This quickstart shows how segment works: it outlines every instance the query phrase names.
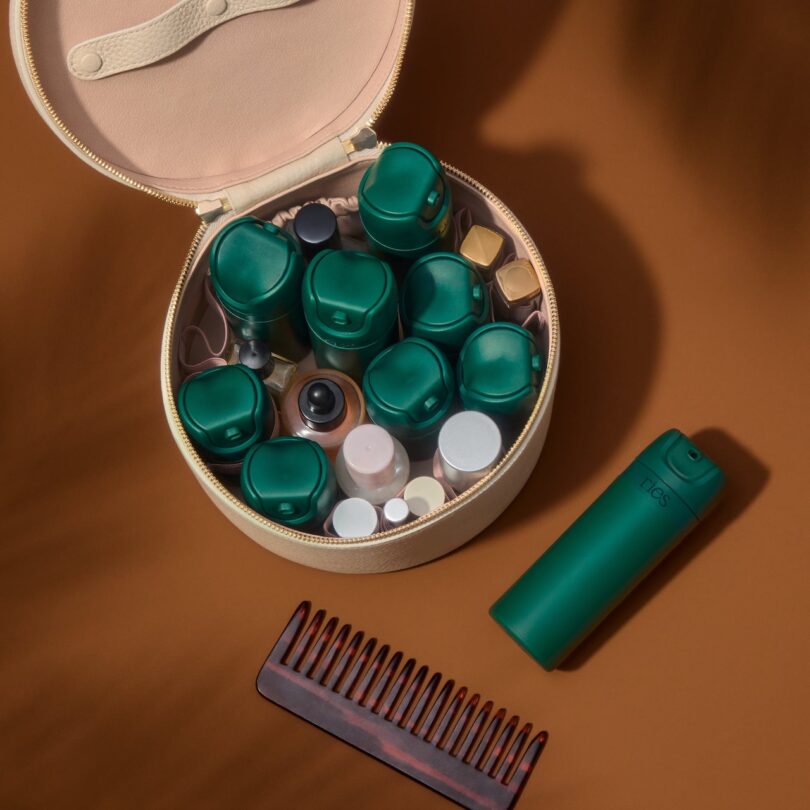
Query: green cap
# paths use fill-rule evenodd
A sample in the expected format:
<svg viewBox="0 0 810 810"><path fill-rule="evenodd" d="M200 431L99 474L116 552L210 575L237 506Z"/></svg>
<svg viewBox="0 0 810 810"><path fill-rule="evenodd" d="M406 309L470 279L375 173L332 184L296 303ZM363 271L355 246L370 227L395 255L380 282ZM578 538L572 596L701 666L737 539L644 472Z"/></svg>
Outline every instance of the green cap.
<svg viewBox="0 0 810 810"><path fill-rule="evenodd" d="M508 418L525 418L533 408L543 376L545 365L544 356L538 351L534 336L525 329L510 322L493 322L478 328L467 339L462 349L458 363L459 394L465 408Z"/></svg>
<svg viewBox="0 0 810 810"><path fill-rule="evenodd" d="M401 298L401 317L405 334L429 340L451 355L457 355L470 333L489 320L490 310L489 292L479 272L468 260L456 253L439 252L429 254L419 259L410 269L403 283Z"/></svg>
<svg viewBox="0 0 810 810"><path fill-rule="evenodd" d="M636 461L642 464L659 480L664 482L696 518L700 519L709 511L725 484L725 476L722 470L682 433L676 429L670 429L653 442L637 457Z"/></svg>
<svg viewBox="0 0 810 810"><path fill-rule="evenodd" d="M304 312L313 340L320 340L338 348L353 349L361 348L388 338L397 319L397 297L395 279L389 266L374 255L362 252L326 250L319 253L310 263L305 273L302 295Z"/></svg>
<svg viewBox="0 0 810 810"><path fill-rule="evenodd" d="M177 405L180 418L189 436L205 455L217 460L233 462L241 460L255 443L262 440L268 431L268 421L273 414L266 387L254 372L241 365L216 366L191 377L182 384L178 392Z"/></svg>
<svg viewBox="0 0 810 810"><path fill-rule="evenodd" d="M370 243L377 251L403 257L412 258L437 249L451 232L451 195L449 183L441 164L429 151L415 144L401 142L389 145L366 171L359 185L358 196L360 216Z"/></svg>
<svg viewBox="0 0 810 810"><path fill-rule="evenodd" d="M429 439L437 435L441 425L454 403L455 387L453 371L441 350L427 341L417 338L408 338L395 344L382 353L370 364L363 378L363 389L367 411L371 419L406 444L421 439Z"/></svg>
<svg viewBox="0 0 810 810"><path fill-rule="evenodd" d="M325 521L337 497L337 487L334 474L323 449L313 441L298 437L282 437L263 442L253 447L244 460L241 472L241 487L246 501L253 509L272 520L287 526L304 530L317 528Z"/></svg>
<svg viewBox="0 0 810 810"><path fill-rule="evenodd" d="M293 237L285 231L270 223L251 217L241 217L228 224L221 230L212 243L209 259L212 284L217 297L228 312L238 317L260 321L271 321L283 317L300 305L300 289L304 271L304 260Z"/></svg>

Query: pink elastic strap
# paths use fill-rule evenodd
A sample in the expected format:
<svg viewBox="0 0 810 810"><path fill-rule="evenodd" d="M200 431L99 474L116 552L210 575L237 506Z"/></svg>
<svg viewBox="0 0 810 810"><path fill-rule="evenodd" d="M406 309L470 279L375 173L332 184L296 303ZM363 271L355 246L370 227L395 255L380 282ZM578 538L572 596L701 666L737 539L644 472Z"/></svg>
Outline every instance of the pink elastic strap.
<svg viewBox="0 0 810 810"><path fill-rule="evenodd" d="M526 329L532 333L538 338L546 328L546 320L541 311L536 310L530 314L521 325L525 329Z"/></svg>
<svg viewBox="0 0 810 810"><path fill-rule="evenodd" d="M196 324L187 326L183 329L180 338L179 364L187 376L191 375L216 366L227 365L227 360L225 356L232 344L232 338L230 328L222 306L214 294L211 284L210 278L206 278L204 284L205 301L216 316L223 335L220 348L212 347L207 334ZM188 361L188 348L193 337L199 337L203 342L207 355L203 360L195 362Z"/></svg>

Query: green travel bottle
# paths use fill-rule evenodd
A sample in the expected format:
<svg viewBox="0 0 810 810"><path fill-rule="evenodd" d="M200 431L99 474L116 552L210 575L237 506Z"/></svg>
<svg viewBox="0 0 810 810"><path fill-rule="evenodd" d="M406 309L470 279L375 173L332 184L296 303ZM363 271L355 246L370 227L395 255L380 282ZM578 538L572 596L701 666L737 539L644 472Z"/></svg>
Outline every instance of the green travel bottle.
<svg viewBox="0 0 810 810"><path fill-rule="evenodd" d="M272 433L275 412L266 387L254 372L242 365L215 366L190 378L180 386L177 398L177 407L180 418L189 436L207 460L225 462L237 462L243 459L251 447Z"/></svg>
<svg viewBox="0 0 810 810"><path fill-rule="evenodd" d="M492 416L507 434L522 426L534 406L543 377L545 366L544 356L538 351L535 339L526 329L509 322L493 322L480 327L467 338L460 355L457 369L460 399L467 410L478 410Z"/></svg>
<svg viewBox="0 0 810 810"><path fill-rule="evenodd" d="M317 254L310 263L305 273L302 292L303 308L317 366L339 370L358 380L372 359L395 340L397 333L397 291L393 273L387 264L371 254L360 252L326 250Z"/></svg>
<svg viewBox="0 0 810 810"><path fill-rule="evenodd" d="M470 262L457 253L440 252L428 254L416 261L408 272L402 284L400 313L405 334L429 340L440 348L451 358L455 358L470 334L490 319L490 297L483 278Z"/></svg>
<svg viewBox="0 0 810 810"><path fill-rule="evenodd" d="M444 420L450 413L455 401L455 383L452 368L439 348L420 338L408 338L393 345L377 357L368 368L362 381L367 412L372 421L386 429L404 445L413 461L433 456L437 446L438 434Z"/></svg>
<svg viewBox="0 0 810 810"><path fill-rule="evenodd" d="M226 225L214 239L210 249L209 264L213 289L237 335L244 341L258 339L267 342L273 353L295 361L302 359L307 350L307 332L301 308L301 285L304 273L304 259L293 236L272 224L252 217L241 217Z"/></svg>
<svg viewBox="0 0 810 810"><path fill-rule="evenodd" d="M430 252L449 248L452 235L452 207L449 181L439 161L427 150L416 144L401 142L389 145L367 169L360 182L358 192L359 213L369 242L376 252L406 260L411 260Z"/></svg>
<svg viewBox="0 0 810 810"><path fill-rule="evenodd" d="M247 504L263 515L281 524L304 531L320 532L337 498L337 486L334 474L323 449L313 441L298 437L280 437L255 445L245 457L241 471L241 488Z"/></svg>
<svg viewBox="0 0 810 810"><path fill-rule="evenodd" d="M547 670L555 668L680 540L704 517L725 485L724 473L683 434L672 428L651 443L577 520L491 608L490 613L509 635Z"/></svg>

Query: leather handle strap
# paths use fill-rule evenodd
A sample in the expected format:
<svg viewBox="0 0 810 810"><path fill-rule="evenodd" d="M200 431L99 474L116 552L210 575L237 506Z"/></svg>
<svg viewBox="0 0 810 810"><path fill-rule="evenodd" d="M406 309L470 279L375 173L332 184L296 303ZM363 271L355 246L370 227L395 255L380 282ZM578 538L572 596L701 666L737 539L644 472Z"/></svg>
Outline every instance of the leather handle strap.
<svg viewBox="0 0 810 810"><path fill-rule="evenodd" d="M300 0L181 0L176 5L149 21L121 30L87 40L73 47L68 53L67 62L71 75L84 80L96 80L156 63L174 53L212 28L242 15L289 6Z"/></svg>

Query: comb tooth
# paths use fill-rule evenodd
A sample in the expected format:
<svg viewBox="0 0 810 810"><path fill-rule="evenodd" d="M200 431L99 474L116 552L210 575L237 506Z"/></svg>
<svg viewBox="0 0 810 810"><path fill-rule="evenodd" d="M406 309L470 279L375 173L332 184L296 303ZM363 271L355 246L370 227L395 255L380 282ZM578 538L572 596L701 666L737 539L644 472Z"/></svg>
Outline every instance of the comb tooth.
<svg viewBox="0 0 810 810"><path fill-rule="evenodd" d="M532 730L532 724L528 723L521 729L497 770L494 774L490 774L494 779L505 784L507 775L519 752Z"/></svg>
<svg viewBox="0 0 810 810"><path fill-rule="evenodd" d="M541 731L536 735L527 748L513 773L509 779L509 784L515 781L519 790L531 773L546 743L548 736L547 732Z"/></svg>
<svg viewBox="0 0 810 810"><path fill-rule="evenodd" d="M480 699L480 694L475 694L469 701L460 716L446 742L444 748L453 756L457 755L454 749L460 737L472 714L477 706Z"/></svg>
<svg viewBox="0 0 810 810"><path fill-rule="evenodd" d="M432 702L425 714L425 718L419 727L417 735L427 739L431 729L449 699L455 684L453 680L449 680L444 685L438 695Z"/></svg>
<svg viewBox="0 0 810 810"><path fill-rule="evenodd" d="M491 775L504 749L510 740L519 721L519 716L513 716L509 721L501 733L482 767L478 768Z"/></svg>
<svg viewBox="0 0 810 810"><path fill-rule="evenodd" d="M492 701L487 701L481 709L470 727L461 746L458 751L457 756L466 762L468 758L467 756L483 724L486 720L493 707Z"/></svg>
<svg viewBox="0 0 810 810"><path fill-rule="evenodd" d="M326 646L330 641L338 622L337 617L332 617L327 623L317 641L313 646L304 663L301 670L306 673L307 677L311 677L314 670L320 660Z"/></svg>
<svg viewBox="0 0 810 810"><path fill-rule="evenodd" d="M421 687L428 673L428 668L425 666L421 666L412 682L408 686L403 698L392 717L390 718L393 723L400 726L404 726L404 719L412 703L415 696Z"/></svg>
<svg viewBox="0 0 810 810"><path fill-rule="evenodd" d="M410 658L405 664L394 682L392 687L381 706L379 710L375 707L374 711L390 720L398 698L401 694L405 684L411 676L415 663L415 659Z"/></svg>
<svg viewBox="0 0 810 810"><path fill-rule="evenodd" d="M426 705L435 692L441 679L441 673L437 673L432 676L409 716L404 726L406 730L414 733L414 727L422 714Z"/></svg>
<svg viewBox="0 0 810 810"><path fill-rule="evenodd" d="M343 647L351 629L350 625L344 624L341 628L334 640L329 646L316 670L310 677L319 683L323 684L330 666Z"/></svg>
<svg viewBox="0 0 810 810"><path fill-rule="evenodd" d="M298 670L307 651L312 642L314 637L319 630L325 616L325 610L318 610L306 630L301 636L287 664L291 669Z"/></svg>
<svg viewBox="0 0 810 810"><path fill-rule="evenodd" d="M352 694L346 695L358 703L364 705L376 677L383 666L390 650L390 646L386 644L381 647L373 661L364 674L357 688L352 690Z"/></svg>
<svg viewBox="0 0 810 810"><path fill-rule="evenodd" d="M398 651L391 658L385 669L375 685L366 704L372 711L376 713L378 703L384 694L402 660L402 653Z"/></svg>
<svg viewBox="0 0 810 810"><path fill-rule="evenodd" d="M461 687L457 692L449 706L443 713L437 725L435 730L431 736L429 742L440 748L444 748L441 744L443 738L448 728L458 712L467 694L467 687Z"/></svg>
<svg viewBox="0 0 810 810"><path fill-rule="evenodd" d="M304 601L298 606L288 622L281 636L274 646L269 657L274 660L279 661L283 661L284 657L288 654L298 633L308 616L311 605L309 601Z"/></svg>
<svg viewBox="0 0 810 810"><path fill-rule="evenodd" d="M475 767L480 771L480 766L485 756L490 743L497 732L505 716L505 709L502 708L495 714L483 735L470 762L475 764Z"/></svg>
<svg viewBox="0 0 810 810"><path fill-rule="evenodd" d="M352 638L345 652L338 662L328 679L326 685L327 689L336 691L341 678L347 667L351 662L356 654L364 637L364 633L358 630Z"/></svg>
<svg viewBox="0 0 810 810"><path fill-rule="evenodd" d="M377 642L376 637L368 640L358 656L356 658L346 678L338 691L342 695L346 697L351 698L355 686L366 664L373 653L375 647Z"/></svg>

